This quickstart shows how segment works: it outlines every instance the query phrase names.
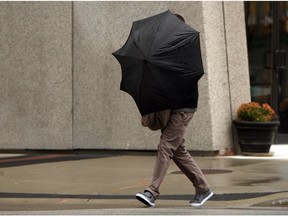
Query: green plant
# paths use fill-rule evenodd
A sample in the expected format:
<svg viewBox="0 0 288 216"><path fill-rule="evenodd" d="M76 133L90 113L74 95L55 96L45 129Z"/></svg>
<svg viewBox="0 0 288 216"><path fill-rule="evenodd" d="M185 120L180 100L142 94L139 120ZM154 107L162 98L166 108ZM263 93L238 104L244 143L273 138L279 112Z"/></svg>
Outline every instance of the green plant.
<svg viewBox="0 0 288 216"><path fill-rule="evenodd" d="M237 116L239 120L246 121L266 122L271 121L275 116L275 111L266 103L261 106L260 105L259 103L253 102L250 102L246 103L242 103L237 112Z"/></svg>

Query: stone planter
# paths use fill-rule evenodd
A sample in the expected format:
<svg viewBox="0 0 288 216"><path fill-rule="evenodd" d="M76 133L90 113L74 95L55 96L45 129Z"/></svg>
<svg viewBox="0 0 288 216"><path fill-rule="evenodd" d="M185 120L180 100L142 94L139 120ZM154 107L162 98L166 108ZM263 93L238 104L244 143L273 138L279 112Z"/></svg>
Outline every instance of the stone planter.
<svg viewBox="0 0 288 216"><path fill-rule="evenodd" d="M279 121L263 122L255 122L245 121L233 120L233 124L237 132L238 142L239 145L242 152L243 153L247 152L248 153L269 153L271 145L274 143L275 136L277 132L278 127L280 123Z"/></svg>

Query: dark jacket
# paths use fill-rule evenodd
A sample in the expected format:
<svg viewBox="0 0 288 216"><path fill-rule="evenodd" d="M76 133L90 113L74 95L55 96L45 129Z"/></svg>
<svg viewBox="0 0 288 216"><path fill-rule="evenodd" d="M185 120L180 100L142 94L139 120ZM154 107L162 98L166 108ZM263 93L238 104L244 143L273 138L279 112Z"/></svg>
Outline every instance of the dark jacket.
<svg viewBox="0 0 288 216"><path fill-rule="evenodd" d="M182 107L172 109L172 112L177 112L175 111L179 112L183 111L184 112L195 112L197 108L198 102L199 93L198 90L198 85L194 85L196 86L194 87L192 93L183 104Z"/></svg>

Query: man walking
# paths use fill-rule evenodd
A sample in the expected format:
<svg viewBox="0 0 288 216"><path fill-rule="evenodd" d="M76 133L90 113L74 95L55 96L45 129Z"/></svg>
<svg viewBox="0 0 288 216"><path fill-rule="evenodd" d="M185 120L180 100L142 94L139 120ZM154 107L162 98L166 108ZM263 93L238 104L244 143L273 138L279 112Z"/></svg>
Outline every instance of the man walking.
<svg viewBox="0 0 288 216"><path fill-rule="evenodd" d="M181 108L172 109L171 112L170 117L165 128L161 128L161 133L160 142L158 148L156 162L154 168L153 176L151 185L145 189L143 193L137 193L136 198L147 206L155 206L155 201L160 194L159 189L162 183L172 159L179 168L190 180L195 188L195 195L194 199L190 201L189 205L197 207L203 205L207 200L213 196L213 194L208 183L201 170L185 148L185 138L184 140L185 131L196 110L198 101L198 86L194 85L194 94L190 96ZM174 14L180 19L185 22L182 16Z"/></svg>

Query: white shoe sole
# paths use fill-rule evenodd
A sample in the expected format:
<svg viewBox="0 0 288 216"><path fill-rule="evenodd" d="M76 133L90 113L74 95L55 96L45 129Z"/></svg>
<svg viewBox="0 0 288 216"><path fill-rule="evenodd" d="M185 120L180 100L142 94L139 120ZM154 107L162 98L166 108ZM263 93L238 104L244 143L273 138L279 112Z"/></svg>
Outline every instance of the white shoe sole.
<svg viewBox="0 0 288 216"><path fill-rule="evenodd" d="M137 199L143 203L148 206L153 207L155 206L155 203L152 203L146 196L141 194L142 193L137 193L136 196Z"/></svg>
<svg viewBox="0 0 288 216"><path fill-rule="evenodd" d="M209 199L215 194L211 191L211 193L204 199L203 199L201 203L189 203L190 206L197 207L201 206Z"/></svg>

